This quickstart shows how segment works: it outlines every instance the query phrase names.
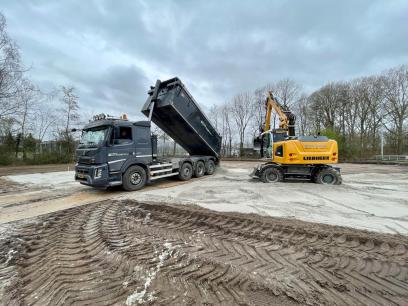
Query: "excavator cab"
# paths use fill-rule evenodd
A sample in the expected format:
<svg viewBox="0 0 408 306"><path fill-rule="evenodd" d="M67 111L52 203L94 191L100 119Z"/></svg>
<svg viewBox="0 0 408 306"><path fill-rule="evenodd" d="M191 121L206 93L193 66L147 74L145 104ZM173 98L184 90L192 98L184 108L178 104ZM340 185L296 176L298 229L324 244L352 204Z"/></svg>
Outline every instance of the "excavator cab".
<svg viewBox="0 0 408 306"><path fill-rule="evenodd" d="M253 142L254 150L259 151L260 157L263 158L270 160L273 160L273 151L274 143L286 140L288 137L287 130L283 129L274 129L269 131L261 133L261 135L257 137L255 137Z"/></svg>

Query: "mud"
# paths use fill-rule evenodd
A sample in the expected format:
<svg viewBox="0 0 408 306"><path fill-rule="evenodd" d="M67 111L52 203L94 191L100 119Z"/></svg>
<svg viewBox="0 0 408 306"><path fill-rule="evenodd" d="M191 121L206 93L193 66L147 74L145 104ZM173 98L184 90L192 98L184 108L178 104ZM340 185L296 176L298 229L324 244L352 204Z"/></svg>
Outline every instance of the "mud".
<svg viewBox="0 0 408 306"><path fill-rule="evenodd" d="M148 202L107 200L56 212L33 219L28 223L17 223L0 238L0 299L4 305L62 305L131 305L140 303L166 305L216 304L233 305L295 305L299 304L318 305L404 305L408 299L408 236L380 234L300 221L245 214L216 212L194 206L185 206Z"/></svg>
<svg viewBox="0 0 408 306"><path fill-rule="evenodd" d="M31 188L25 185L14 182L0 177L0 195L2 195L7 193L14 192L12 193L19 192L25 190L29 190L27 189Z"/></svg>
<svg viewBox="0 0 408 306"><path fill-rule="evenodd" d="M3 176L19 174L40 173L46 173L60 171L72 171L76 165L72 164L49 164L47 165L32 165L10 166L6 166L0 167L0 176Z"/></svg>

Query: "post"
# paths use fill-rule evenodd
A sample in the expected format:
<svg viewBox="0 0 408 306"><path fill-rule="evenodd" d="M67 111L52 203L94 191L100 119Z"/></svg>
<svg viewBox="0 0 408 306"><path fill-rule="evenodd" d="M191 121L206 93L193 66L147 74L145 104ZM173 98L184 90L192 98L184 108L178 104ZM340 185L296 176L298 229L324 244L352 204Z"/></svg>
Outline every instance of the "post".
<svg viewBox="0 0 408 306"><path fill-rule="evenodd" d="M384 134L382 130L381 135L381 160L384 160Z"/></svg>
<svg viewBox="0 0 408 306"><path fill-rule="evenodd" d="M152 102L150 106L149 119L150 122L152 117L152 116L155 103L156 102Z"/></svg>

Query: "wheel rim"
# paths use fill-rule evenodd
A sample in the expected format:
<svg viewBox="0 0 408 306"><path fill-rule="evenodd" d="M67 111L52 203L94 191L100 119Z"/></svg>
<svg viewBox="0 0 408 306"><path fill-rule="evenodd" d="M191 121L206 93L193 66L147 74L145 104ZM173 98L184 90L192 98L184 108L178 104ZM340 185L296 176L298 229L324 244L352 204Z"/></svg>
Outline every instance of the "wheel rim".
<svg viewBox="0 0 408 306"><path fill-rule="evenodd" d="M272 182L277 181L278 175L273 171L268 171L267 176L268 181Z"/></svg>
<svg viewBox="0 0 408 306"><path fill-rule="evenodd" d="M187 167L185 167L184 170L184 174L185 176L189 176L190 174L190 169Z"/></svg>
<svg viewBox="0 0 408 306"><path fill-rule="evenodd" d="M137 185L141 183L142 179L142 176L138 173L137 172L133 173L130 177L130 181L133 185Z"/></svg>
<svg viewBox="0 0 408 306"><path fill-rule="evenodd" d="M202 174L204 172L204 168L202 164L199 164L198 167L198 171L196 171L200 174Z"/></svg>
<svg viewBox="0 0 408 306"><path fill-rule="evenodd" d="M334 180L335 182L335 177L331 174L325 174L324 176L323 174L322 181L325 184L333 184Z"/></svg>

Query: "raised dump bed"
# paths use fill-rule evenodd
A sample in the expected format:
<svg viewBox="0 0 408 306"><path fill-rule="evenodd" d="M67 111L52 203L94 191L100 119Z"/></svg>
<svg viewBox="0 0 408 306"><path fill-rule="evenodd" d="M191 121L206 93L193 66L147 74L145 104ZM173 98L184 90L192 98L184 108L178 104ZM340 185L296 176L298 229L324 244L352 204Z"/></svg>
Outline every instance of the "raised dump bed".
<svg viewBox="0 0 408 306"><path fill-rule="evenodd" d="M203 155L219 157L221 146L221 137L215 129L181 81L176 77L165 81L157 81L156 86L151 88L148 92L149 96L145 104L142 109L142 113L149 117L152 106L151 120L180 145L191 155Z"/></svg>

